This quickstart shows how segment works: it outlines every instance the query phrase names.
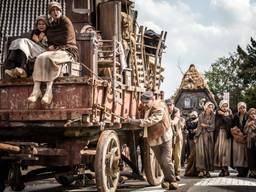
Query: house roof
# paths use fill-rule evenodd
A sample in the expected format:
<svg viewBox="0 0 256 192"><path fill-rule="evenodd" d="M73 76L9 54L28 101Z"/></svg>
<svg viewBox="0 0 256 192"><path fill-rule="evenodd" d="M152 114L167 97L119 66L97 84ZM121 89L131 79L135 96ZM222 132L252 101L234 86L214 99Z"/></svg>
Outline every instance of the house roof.
<svg viewBox="0 0 256 192"><path fill-rule="evenodd" d="M178 90L178 92L175 100L177 101L177 100L182 92L185 91L206 91L209 96L214 103L216 103L214 97L214 96L210 90L207 83L203 77L203 76L196 68L194 64L191 64L189 68L185 73L183 77L182 81Z"/></svg>
<svg viewBox="0 0 256 192"><path fill-rule="evenodd" d="M48 3L53 0L2 0L4 1L0 1L0 27L1 25L0 32L0 63L3 63L4 57L5 59L4 46L6 38L6 37L11 36L19 36L24 33L28 32L33 29L34 23L37 16L42 15L47 15L47 11ZM65 0L56 0L61 3L64 11L63 13L65 14Z"/></svg>
<svg viewBox="0 0 256 192"><path fill-rule="evenodd" d="M209 89L209 88L206 82L203 77L196 68L194 64L191 64L189 68L184 75L179 89L193 90L196 89Z"/></svg>

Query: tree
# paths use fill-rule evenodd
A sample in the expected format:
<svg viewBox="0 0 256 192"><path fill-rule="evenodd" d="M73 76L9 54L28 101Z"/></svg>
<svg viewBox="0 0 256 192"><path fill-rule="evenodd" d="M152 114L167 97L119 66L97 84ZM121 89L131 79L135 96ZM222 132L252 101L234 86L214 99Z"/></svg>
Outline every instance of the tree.
<svg viewBox="0 0 256 192"><path fill-rule="evenodd" d="M242 88L243 88L241 79L238 76L240 61L240 57L239 59L238 54L234 53L235 54L232 54L228 57L223 57L219 58L216 62L212 64L210 70L205 72L205 77L208 83L208 86L215 96L218 103L223 97L223 93L225 92L229 92L230 94L230 105L232 109L235 109L236 107L237 102L241 99L241 94Z"/></svg>
<svg viewBox="0 0 256 192"><path fill-rule="evenodd" d="M256 107L256 86L253 86L249 88L242 94L242 97L241 97L243 101L247 103L248 108L254 107L255 109Z"/></svg>
<svg viewBox="0 0 256 192"><path fill-rule="evenodd" d="M252 37L251 40L251 44L248 44L245 52L238 44L237 50L241 63L240 62L239 70L238 74L240 78L242 78L244 86L249 87L256 84L256 42Z"/></svg>
<svg viewBox="0 0 256 192"><path fill-rule="evenodd" d="M252 37L250 40L250 44L247 45L246 50L244 50L239 46L238 45L237 50L240 61L239 69L238 74L240 78L241 78L243 83L244 91L242 95L242 99L247 103L248 107L256 107L256 42Z"/></svg>

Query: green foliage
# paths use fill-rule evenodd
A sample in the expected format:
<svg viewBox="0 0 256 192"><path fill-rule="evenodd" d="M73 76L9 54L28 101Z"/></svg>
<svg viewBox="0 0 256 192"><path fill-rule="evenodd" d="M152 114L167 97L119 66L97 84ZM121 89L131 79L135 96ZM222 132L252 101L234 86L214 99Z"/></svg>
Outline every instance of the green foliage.
<svg viewBox="0 0 256 192"><path fill-rule="evenodd" d="M256 41L252 38L251 38L249 46L248 44L245 52L240 46L237 47L237 51L241 62L239 68L239 74L238 72L239 77L243 80L243 83L245 87L249 87L256 84Z"/></svg>
<svg viewBox="0 0 256 192"><path fill-rule="evenodd" d="M242 95L242 100L246 102L249 109L250 108L252 107L256 108L256 86L255 86L248 88Z"/></svg>
<svg viewBox="0 0 256 192"><path fill-rule="evenodd" d="M210 70L206 72L205 73L205 77L207 81L209 87L215 96L218 103L222 98L224 92L229 92L230 94L230 102L231 108L235 108L236 105L240 98L242 87L242 82L240 78L238 76L239 66L240 60L237 54L233 54L228 57L224 57L218 58L216 62L212 64Z"/></svg>
<svg viewBox="0 0 256 192"><path fill-rule="evenodd" d="M247 45L246 50L244 50L238 45L237 49L237 53L232 54L230 57L223 57L219 58L216 62L211 65L211 69L204 74L208 82L209 87L216 97L217 101L221 100L224 92L230 92L230 102L231 108L236 109L236 104L240 101L245 101L249 107L256 107L256 42L252 37L250 40L250 44Z"/></svg>

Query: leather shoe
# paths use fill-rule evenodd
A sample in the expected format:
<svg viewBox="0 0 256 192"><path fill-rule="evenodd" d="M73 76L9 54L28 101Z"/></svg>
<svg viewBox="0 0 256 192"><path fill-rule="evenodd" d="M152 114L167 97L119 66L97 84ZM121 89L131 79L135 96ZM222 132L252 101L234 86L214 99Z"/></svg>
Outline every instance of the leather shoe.
<svg viewBox="0 0 256 192"><path fill-rule="evenodd" d="M170 182L169 185L169 190L174 190L178 189L178 183L176 182Z"/></svg>
<svg viewBox="0 0 256 192"><path fill-rule="evenodd" d="M164 189L170 190L174 190L178 188L178 183L174 181L172 182L165 181L161 183L161 187Z"/></svg>
<svg viewBox="0 0 256 192"><path fill-rule="evenodd" d="M180 181L181 179L179 175L177 175L176 178L177 181Z"/></svg>

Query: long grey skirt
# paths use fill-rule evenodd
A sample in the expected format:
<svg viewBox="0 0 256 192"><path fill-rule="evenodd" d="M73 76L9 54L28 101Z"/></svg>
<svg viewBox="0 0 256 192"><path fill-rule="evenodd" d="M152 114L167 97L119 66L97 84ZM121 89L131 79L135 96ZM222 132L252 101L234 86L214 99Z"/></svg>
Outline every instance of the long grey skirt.
<svg viewBox="0 0 256 192"><path fill-rule="evenodd" d="M213 166L214 154L213 156L214 148L214 139L213 132L209 132L205 130L199 135L195 148L196 150L196 167L198 171L202 171L204 170L208 171L213 170Z"/></svg>
<svg viewBox="0 0 256 192"><path fill-rule="evenodd" d="M227 139L227 133L225 129L220 129L219 134L217 138L217 140L215 144L214 155L214 165L215 167L220 168L230 166L231 158L231 139Z"/></svg>

